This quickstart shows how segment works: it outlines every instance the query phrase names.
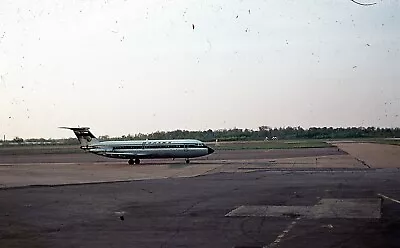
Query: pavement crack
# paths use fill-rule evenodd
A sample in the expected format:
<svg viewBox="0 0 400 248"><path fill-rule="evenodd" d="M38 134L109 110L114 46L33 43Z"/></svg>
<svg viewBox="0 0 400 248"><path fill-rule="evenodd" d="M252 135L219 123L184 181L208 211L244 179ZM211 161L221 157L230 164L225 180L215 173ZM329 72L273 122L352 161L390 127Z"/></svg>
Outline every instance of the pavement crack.
<svg viewBox="0 0 400 248"><path fill-rule="evenodd" d="M266 217L264 215L261 219L260 223L258 227L257 232L260 233L264 225Z"/></svg>
<svg viewBox="0 0 400 248"><path fill-rule="evenodd" d="M208 200L203 198L202 199L189 206L189 207L185 209L180 213L177 216L178 220L176 221L177 225L177 227L172 235L164 242L160 245L160 248L165 247L180 233L181 229L181 223L184 219L184 215L189 211L202 202Z"/></svg>
<svg viewBox="0 0 400 248"><path fill-rule="evenodd" d="M260 243L261 241L255 238L251 235L250 236L250 231L246 231L245 227L245 223L246 223L250 220L252 219L248 217L249 218L245 218L240 224L240 230L243 235L244 236L250 239L255 242Z"/></svg>

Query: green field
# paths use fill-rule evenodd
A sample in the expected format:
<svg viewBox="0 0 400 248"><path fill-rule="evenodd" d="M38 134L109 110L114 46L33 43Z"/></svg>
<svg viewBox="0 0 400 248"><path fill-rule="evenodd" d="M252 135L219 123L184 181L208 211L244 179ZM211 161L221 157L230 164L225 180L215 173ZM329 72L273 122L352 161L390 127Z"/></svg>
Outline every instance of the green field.
<svg viewBox="0 0 400 248"><path fill-rule="evenodd" d="M381 139L373 141L373 143L385 144L396 145L400 146L400 140L390 140L384 139Z"/></svg>
<svg viewBox="0 0 400 248"><path fill-rule="evenodd" d="M219 142L216 146L215 142L205 143L212 147L216 150L232 150L255 149L282 149L305 148L314 148L331 147L331 145L323 141L319 140L284 140L280 141L255 141L233 142ZM78 145L17 145L13 146L0 147L0 155L19 155L26 154L30 155L39 154L68 154L81 153L85 152L81 150Z"/></svg>
<svg viewBox="0 0 400 248"><path fill-rule="evenodd" d="M283 149L306 148L318 148L331 147L332 145L320 140L279 140L277 141L260 141L238 142L229 142L207 143L209 145L217 150L233 150L254 149Z"/></svg>
<svg viewBox="0 0 400 248"><path fill-rule="evenodd" d="M336 141L342 141L342 140L346 141L350 141L358 143L372 143L385 144L396 145L400 145L400 140L396 139L378 138L357 138L353 139L344 139L332 140L328 140L333 142Z"/></svg>
<svg viewBox="0 0 400 248"><path fill-rule="evenodd" d="M16 145L14 146L0 147L0 156L3 155L24 155L47 154L63 154L80 153L85 152L79 148L79 145L53 145L55 146L48 145L42 146L44 145Z"/></svg>

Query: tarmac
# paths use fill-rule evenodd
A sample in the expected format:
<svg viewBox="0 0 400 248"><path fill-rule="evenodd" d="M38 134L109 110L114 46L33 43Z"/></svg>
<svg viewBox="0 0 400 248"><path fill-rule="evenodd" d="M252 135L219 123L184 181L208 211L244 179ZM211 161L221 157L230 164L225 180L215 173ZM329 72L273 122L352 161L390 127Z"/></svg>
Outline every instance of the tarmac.
<svg viewBox="0 0 400 248"><path fill-rule="evenodd" d="M400 199L400 171L397 167L382 161L368 164L356 154L346 153L355 147L339 148L275 150L225 151L202 159L194 160L188 166L179 160L143 160L141 165L131 167L123 160L98 160L104 158L86 154L44 154L31 159L26 155L4 155L0 157L0 247L310 247L399 247L400 235L400 205L396 200ZM386 152L386 148L375 147L375 151Z"/></svg>

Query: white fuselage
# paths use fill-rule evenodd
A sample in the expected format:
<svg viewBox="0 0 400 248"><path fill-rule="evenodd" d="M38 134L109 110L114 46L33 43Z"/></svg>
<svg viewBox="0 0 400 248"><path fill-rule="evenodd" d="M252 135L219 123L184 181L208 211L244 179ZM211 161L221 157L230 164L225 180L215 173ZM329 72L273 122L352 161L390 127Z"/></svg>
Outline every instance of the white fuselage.
<svg viewBox="0 0 400 248"><path fill-rule="evenodd" d="M184 139L182 140L153 140L131 141L106 141L100 142L86 146L82 146L81 148L95 154L113 158L133 159L158 158L190 158L204 156L212 153L215 151L200 141L189 139Z"/></svg>

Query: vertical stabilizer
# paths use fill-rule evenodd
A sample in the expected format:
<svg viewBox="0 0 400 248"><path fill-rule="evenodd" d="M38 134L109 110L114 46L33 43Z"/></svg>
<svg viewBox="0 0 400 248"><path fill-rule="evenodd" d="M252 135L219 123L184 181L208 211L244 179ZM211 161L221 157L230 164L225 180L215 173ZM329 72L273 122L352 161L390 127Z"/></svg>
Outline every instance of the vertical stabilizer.
<svg viewBox="0 0 400 248"><path fill-rule="evenodd" d="M87 127L72 128L68 127L60 127L60 128L72 130L75 134L79 141L81 145L82 146L86 146L93 145L100 142L98 140L89 130L91 128Z"/></svg>

